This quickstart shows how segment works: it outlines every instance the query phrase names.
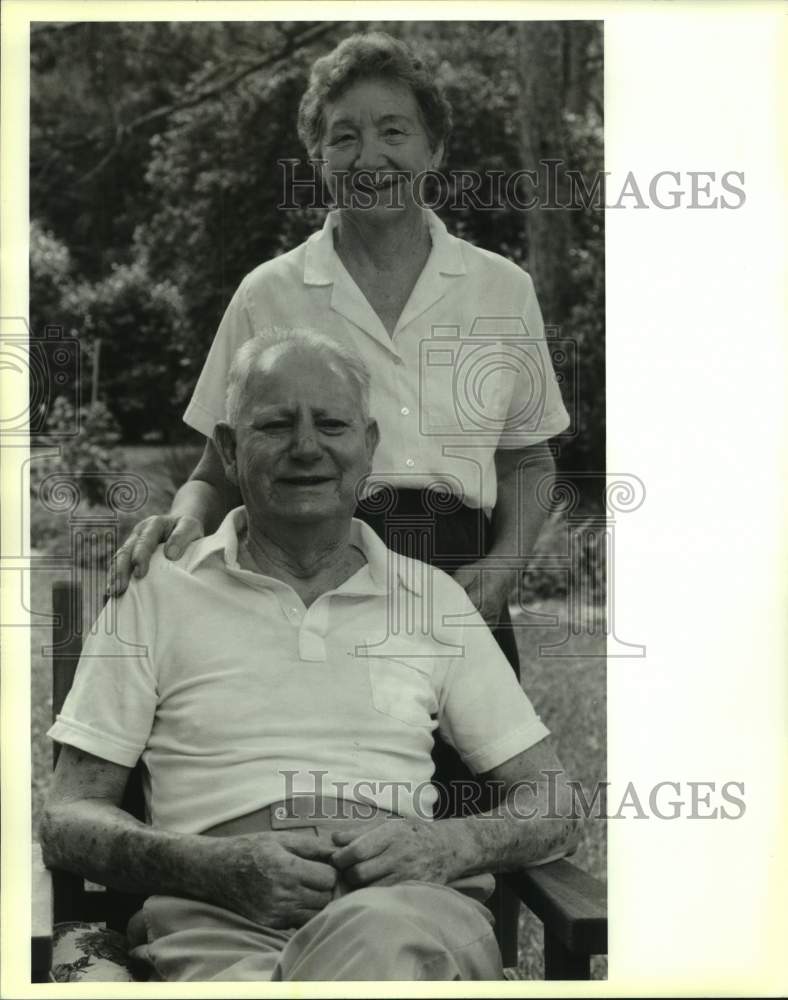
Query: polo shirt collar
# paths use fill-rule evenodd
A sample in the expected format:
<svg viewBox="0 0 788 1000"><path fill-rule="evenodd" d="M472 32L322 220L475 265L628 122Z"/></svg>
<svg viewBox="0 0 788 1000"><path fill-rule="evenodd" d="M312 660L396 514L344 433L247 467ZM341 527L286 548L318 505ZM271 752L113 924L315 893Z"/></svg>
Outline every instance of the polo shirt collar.
<svg viewBox="0 0 788 1000"><path fill-rule="evenodd" d="M423 570L421 564L413 560L408 560L387 547L374 530L366 523L354 517L351 527L351 543L359 547L366 557L368 578L378 593L387 594L392 590L391 584L395 581L418 596L422 593L422 582L419 578ZM343 590L347 585L355 592L354 576L341 586Z"/></svg>
<svg viewBox="0 0 788 1000"><path fill-rule="evenodd" d="M217 553L221 553L225 564L232 568L238 568L238 550L239 546L238 537L239 533L245 529L247 522L245 507L241 506L230 511L226 516L215 533L197 540L186 552L187 558L183 569L192 574L212 556Z"/></svg>
<svg viewBox="0 0 788 1000"><path fill-rule="evenodd" d="M305 246L304 283L308 285L329 285L336 282L338 271L343 268L334 247L334 231L339 221L339 211L330 211L321 230L309 237ZM448 233L445 225L432 210L424 209L430 232L432 247L428 264L435 272L450 275L461 275L467 273L460 240Z"/></svg>
<svg viewBox="0 0 788 1000"><path fill-rule="evenodd" d="M394 580L420 597L422 590L422 564L405 558L388 549L373 529L354 517L351 524L351 543L361 549L367 560L366 566L338 588L349 593L368 593L389 594ZM192 574L211 557L219 553L226 568L238 570L239 535L247 526L247 516L245 507L241 506L229 512L215 533L198 540L186 551L183 569ZM362 586L365 568L367 584ZM354 583L360 575L358 585Z"/></svg>

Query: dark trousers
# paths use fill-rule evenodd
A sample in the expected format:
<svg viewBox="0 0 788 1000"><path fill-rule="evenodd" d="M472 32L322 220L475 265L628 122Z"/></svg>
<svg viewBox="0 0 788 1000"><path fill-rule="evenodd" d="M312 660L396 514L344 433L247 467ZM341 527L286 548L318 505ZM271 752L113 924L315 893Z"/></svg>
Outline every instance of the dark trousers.
<svg viewBox="0 0 788 1000"><path fill-rule="evenodd" d="M354 515L369 524L393 551L438 567L451 575L461 566L483 558L493 540L493 529L482 510L469 508L454 498L443 498L431 491L387 489L385 493L360 502ZM454 750L436 736L433 758L435 765L435 782L439 797L434 814L442 818L459 814L457 804L467 802L459 788L474 778ZM517 965L517 920L520 901L499 882L495 893L488 903L496 918L498 937L505 965ZM520 675L519 659L508 607L504 606L497 626L491 632L519 679ZM475 811L484 811L494 804L488 796L480 795L475 801Z"/></svg>

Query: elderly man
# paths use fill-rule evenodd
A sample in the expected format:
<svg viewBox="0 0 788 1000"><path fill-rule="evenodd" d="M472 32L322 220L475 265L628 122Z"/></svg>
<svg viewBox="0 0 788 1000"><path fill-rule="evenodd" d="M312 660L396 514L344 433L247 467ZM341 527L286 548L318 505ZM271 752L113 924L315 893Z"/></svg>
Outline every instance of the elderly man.
<svg viewBox="0 0 788 1000"><path fill-rule="evenodd" d="M150 896L129 928L135 955L157 980L496 979L502 970L488 912L482 903L494 871L541 863L570 851L575 839L567 786L545 729L478 613L460 586L444 573L388 551L372 530L352 517L359 484L369 471L379 431L368 413L368 374L361 360L311 331L281 331L245 343L234 360L227 396L227 421L216 428L215 440L229 480L239 486L244 505L229 514L216 534L193 543L177 563L155 554L148 574L102 612L113 622L87 641L72 691L49 735L63 745L40 834L47 862L98 882ZM484 782L495 781L507 794L490 814L434 820L431 748L436 727ZM142 758L150 824L142 824L118 808L130 770Z"/></svg>

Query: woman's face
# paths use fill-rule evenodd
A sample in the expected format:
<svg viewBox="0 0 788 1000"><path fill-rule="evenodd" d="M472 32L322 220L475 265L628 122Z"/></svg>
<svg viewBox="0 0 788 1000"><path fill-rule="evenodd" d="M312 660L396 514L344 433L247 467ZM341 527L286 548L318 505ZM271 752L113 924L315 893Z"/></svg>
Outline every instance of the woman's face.
<svg viewBox="0 0 788 1000"><path fill-rule="evenodd" d="M425 182L417 179L423 173L437 168L443 153L442 144L432 149L415 96L409 86L398 81L374 78L358 81L324 109L324 135L320 153L325 161L324 175L334 202L341 208L360 213L374 213L377 221L413 210Z"/></svg>

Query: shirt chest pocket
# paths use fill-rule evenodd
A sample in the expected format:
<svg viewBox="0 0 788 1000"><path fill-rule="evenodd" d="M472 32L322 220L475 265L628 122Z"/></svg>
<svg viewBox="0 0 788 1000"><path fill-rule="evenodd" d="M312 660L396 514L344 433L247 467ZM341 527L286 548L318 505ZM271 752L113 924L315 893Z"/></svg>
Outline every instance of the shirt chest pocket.
<svg viewBox="0 0 788 1000"><path fill-rule="evenodd" d="M433 687L431 675L428 670L408 661L388 656L372 657L367 658L372 702L376 711L411 726L432 726L432 721L438 710L438 704Z"/></svg>

